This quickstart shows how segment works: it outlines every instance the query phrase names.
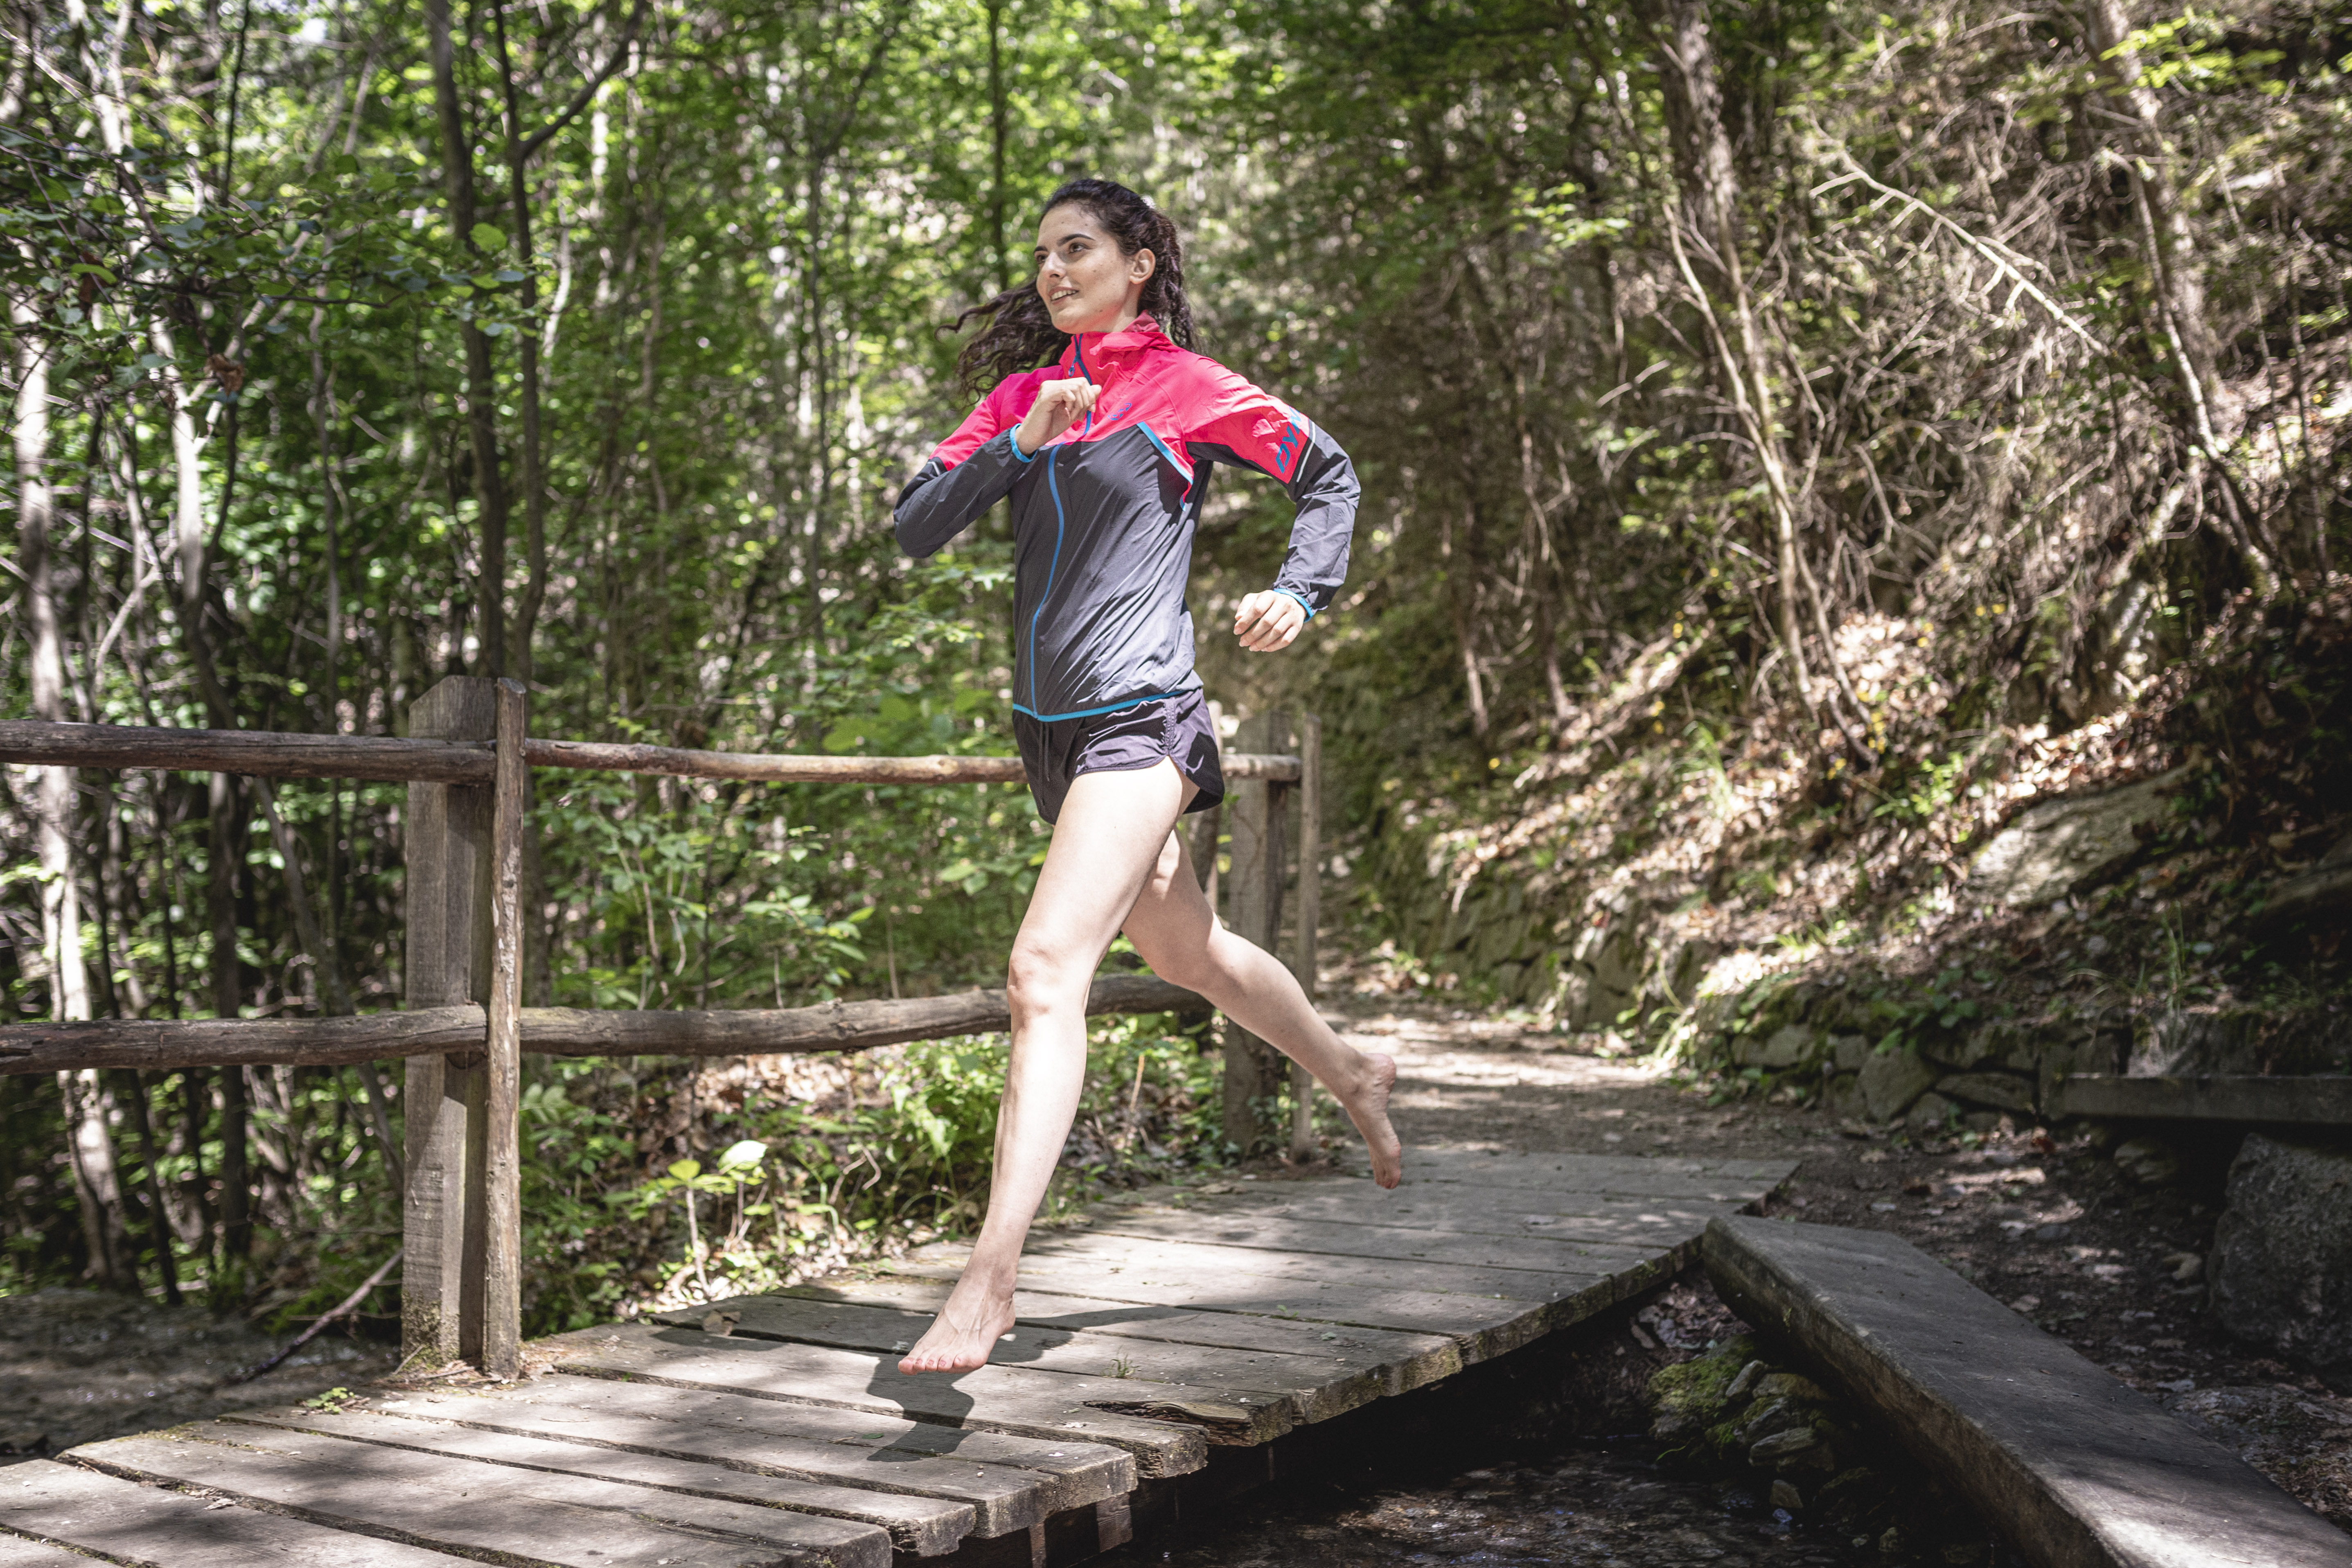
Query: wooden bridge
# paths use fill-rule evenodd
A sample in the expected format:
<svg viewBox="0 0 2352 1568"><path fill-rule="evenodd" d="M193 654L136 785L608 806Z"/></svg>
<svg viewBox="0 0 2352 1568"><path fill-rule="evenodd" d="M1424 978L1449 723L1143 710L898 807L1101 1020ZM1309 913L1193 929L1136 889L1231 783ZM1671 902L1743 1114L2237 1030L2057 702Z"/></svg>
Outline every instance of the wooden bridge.
<svg viewBox="0 0 2352 1568"><path fill-rule="evenodd" d="M1423 1150L1408 1151L1408 1183L1391 1194L1349 1175L1152 1190L1097 1208L1083 1225L1033 1239L1016 1297L1017 1323L991 1366L961 1376L903 1377L894 1364L944 1298L964 1254L933 1245L884 1269L535 1342L522 1382L314 1402L93 1445L1 1470L0 1568L86 1563L58 1547L157 1568L222 1568L297 1559L307 1568L425 1568L465 1560L566 1568L747 1568L775 1563L877 1568L903 1560L1035 1568L1080 1561L1268 1480L1318 1436L1381 1417L1379 1404L1534 1344L1661 1282L1691 1261L1708 1220L1748 1207L1790 1173L1786 1163Z"/></svg>

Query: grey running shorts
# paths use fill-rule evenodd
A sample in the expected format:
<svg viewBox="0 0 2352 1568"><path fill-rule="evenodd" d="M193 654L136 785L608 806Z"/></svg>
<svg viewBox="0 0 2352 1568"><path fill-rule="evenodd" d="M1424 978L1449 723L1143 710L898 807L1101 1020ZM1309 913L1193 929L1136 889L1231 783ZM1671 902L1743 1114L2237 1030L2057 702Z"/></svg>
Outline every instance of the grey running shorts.
<svg viewBox="0 0 2352 1568"><path fill-rule="evenodd" d="M1203 811L1222 802L1226 792L1211 717L1202 691L1196 688L1098 715L1045 721L1017 711L1013 715L1015 739L1040 815L1049 823L1055 822L1072 781L1082 773L1139 770L1167 758L1199 789L1187 810Z"/></svg>

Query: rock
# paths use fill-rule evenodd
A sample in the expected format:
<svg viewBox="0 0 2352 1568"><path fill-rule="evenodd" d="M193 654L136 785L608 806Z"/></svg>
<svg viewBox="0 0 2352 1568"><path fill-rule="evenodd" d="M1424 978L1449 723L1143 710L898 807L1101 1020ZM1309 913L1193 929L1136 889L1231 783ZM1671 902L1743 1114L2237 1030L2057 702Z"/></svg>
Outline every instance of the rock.
<svg viewBox="0 0 2352 1568"><path fill-rule="evenodd" d="M1783 1431L1753 1443L1749 1450L1749 1462L1759 1468L1769 1468L1781 1459L1805 1453L1822 1447L1820 1436L1809 1426Z"/></svg>
<svg viewBox="0 0 2352 1568"><path fill-rule="evenodd" d="M1909 1050L1874 1053L1859 1070L1859 1085L1865 1106L1872 1120L1885 1123L1899 1117L1933 1086L1938 1075L1934 1068Z"/></svg>
<svg viewBox="0 0 2352 1568"><path fill-rule="evenodd" d="M1867 1064L1873 1054L1872 1043L1865 1036L1855 1034L1832 1035L1829 1041L1832 1060L1835 1070L1842 1072L1858 1072Z"/></svg>
<svg viewBox="0 0 2352 1568"><path fill-rule="evenodd" d="M1754 1387L1755 1396L1767 1399L1791 1398L1827 1405L1832 1397L1814 1381L1800 1373L1778 1372L1759 1377Z"/></svg>
<svg viewBox="0 0 2352 1568"><path fill-rule="evenodd" d="M2172 1148L2161 1140L2151 1138L2134 1138L2117 1146L2113 1156L2118 1169L2126 1178L2139 1186L2152 1188L2167 1185L2179 1174L2179 1160Z"/></svg>
<svg viewBox="0 0 2352 1568"><path fill-rule="evenodd" d="M1929 1092L1920 1097L1912 1106L1906 1119L1906 1124L1911 1131L1924 1134L1942 1131L1948 1126L1958 1108L1937 1093Z"/></svg>
<svg viewBox="0 0 2352 1568"><path fill-rule="evenodd" d="M1740 1370L1723 1392L1723 1400L1727 1405L1747 1396L1759 1380L1769 1370L1765 1363L1759 1360L1749 1360Z"/></svg>
<svg viewBox="0 0 2352 1568"><path fill-rule="evenodd" d="M1799 1489L1786 1479L1776 1479L1771 1488L1770 1501L1773 1508L1793 1513L1803 1508L1803 1499Z"/></svg>
<svg viewBox="0 0 2352 1568"><path fill-rule="evenodd" d="M1935 1091L1948 1098L1997 1110L2029 1112L2032 1110L2032 1086L2030 1080L1996 1073L1969 1073L1948 1075L1937 1080Z"/></svg>
<svg viewBox="0 0 2352 1568"><path fill-rule="evenodd" d="M1860 1128L1860 1123L1852 1120L1864 1109L1857 1073L1844 1072L1832 1075L1823 1085L1822 1098L1825 1108L1832 1114L1842 1119L1845 1126L1853 1126L1861 1130L1852 1135L1867 1136L1867 1130Z"/></svg>
<svg viewBox="0 0 2352 1568"><path fill-rule="evenodd" d="M1768 1037L1742 1036L1735 1045L1735 1059L1741 1065L1782 1070L1801 1065L1811 1057L1822 1037L1822 1031L1801 1025L1791 1024L1781 1026Z"/></svg>
<svg viewBox="0 0 2352 1568"><path fill-rule="evenodd" d="M2178 770L2095 794L2064 796L2039 803L2020 814L1975 857L1969 874L1969 885L1979 897L2014 908L2046 903L2101 882L2122 871L2142 849L2134 827L2160 820L2170 811L2169 794L2187 770Z"/></svg>
<svg viewBox="0 0 2352 1568"><path fill-rule="evenodd" d="M2227 1200L2209 1261L2213 1307L2224 1329L2236 1337L2265 1347L2314 1372L2340 1393L2352 1390L2352 1152L2249 1133L2229 1173Z"/></svg>

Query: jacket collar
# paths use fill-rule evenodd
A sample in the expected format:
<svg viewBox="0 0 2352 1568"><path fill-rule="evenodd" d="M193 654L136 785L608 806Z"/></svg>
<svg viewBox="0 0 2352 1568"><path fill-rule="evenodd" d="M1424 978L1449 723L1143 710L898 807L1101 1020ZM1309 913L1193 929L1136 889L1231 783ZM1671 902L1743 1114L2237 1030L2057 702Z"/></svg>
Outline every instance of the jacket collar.
<svg viewBox="0 0 2352 1568"><path fill-rule="evenodd" d="M1154 318L1148 314L1139 314L1126 328L1111 332L1093 332L1073 335L1059 362L1064 369L1075 369L1082 356L1088 366L1097 365L1105 357L1171 345L1170 341Z"/></svg>

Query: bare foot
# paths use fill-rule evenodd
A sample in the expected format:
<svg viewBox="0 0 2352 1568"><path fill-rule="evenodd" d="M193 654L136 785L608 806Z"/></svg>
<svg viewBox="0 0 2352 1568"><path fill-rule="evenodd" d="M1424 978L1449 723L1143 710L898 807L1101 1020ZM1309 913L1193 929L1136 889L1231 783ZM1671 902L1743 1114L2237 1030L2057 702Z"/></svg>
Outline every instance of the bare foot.
<svg viewBox="0 0 2352 1568"><path fill-rule="evenodd" d="M978 1280L969 1269L959 1280L947 1304L911 1350L898 1364L901 1373L909 1375L930 1372L964 1372L985 1365L997 1341L1014 1327L1012 1287L1008 1284L1000 1291Z"/></svg>
<svg viewBox="0 0 2352 1568"><path fill-rule="evenodd" d="M1364 1052L1370 1069L1351 1096L1336 1096L1366 1142L1376 1184L1385 1189L1394 1189L1402 1181L1402 1142L1389 1121L1388 1103L1398 1071L1393 1058L1384 1053Z"/></svg>

